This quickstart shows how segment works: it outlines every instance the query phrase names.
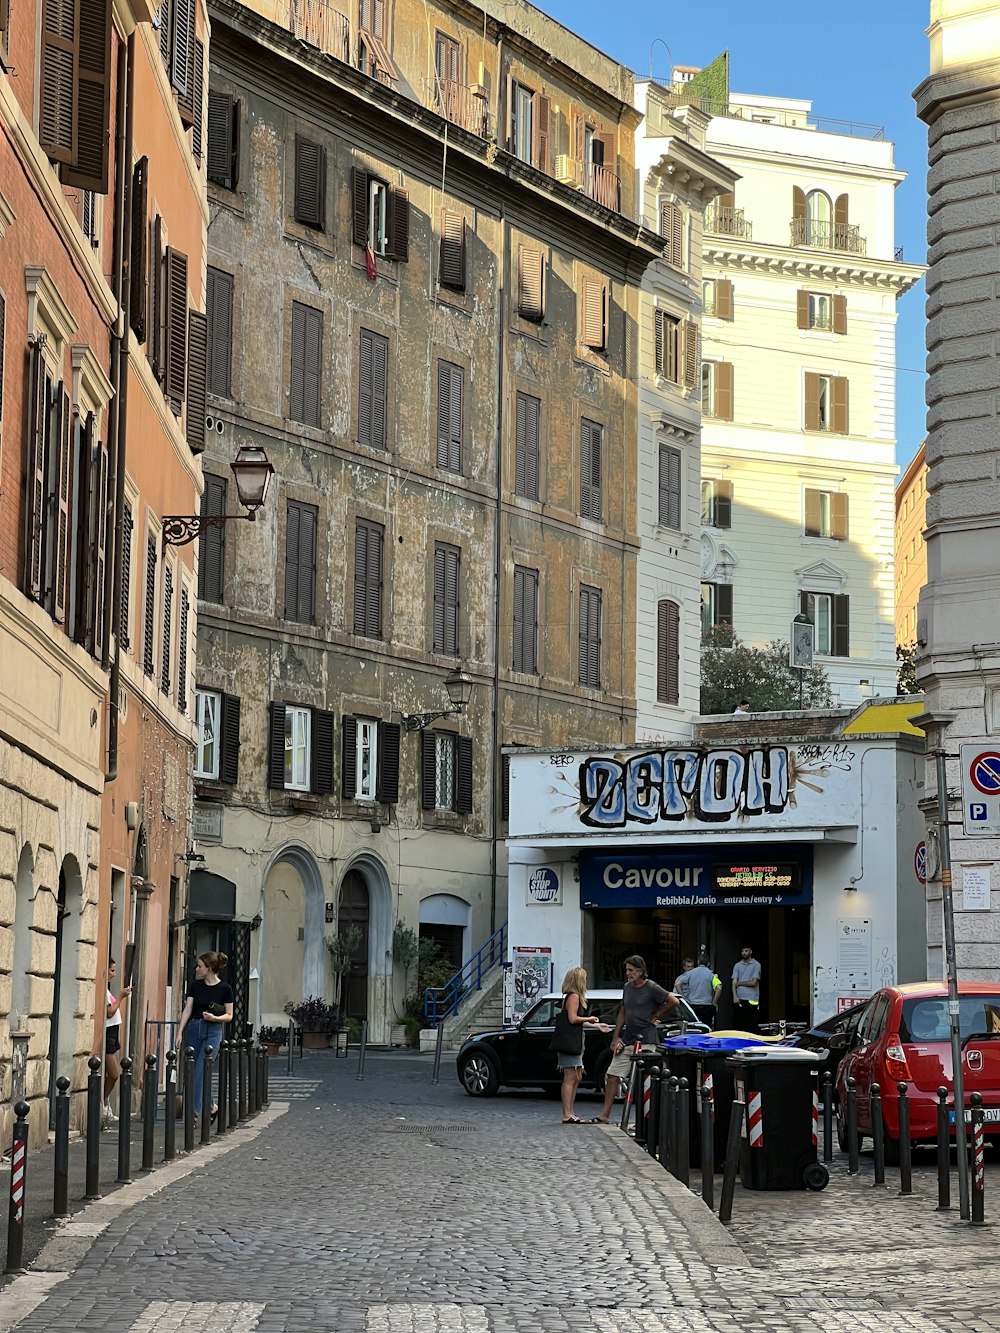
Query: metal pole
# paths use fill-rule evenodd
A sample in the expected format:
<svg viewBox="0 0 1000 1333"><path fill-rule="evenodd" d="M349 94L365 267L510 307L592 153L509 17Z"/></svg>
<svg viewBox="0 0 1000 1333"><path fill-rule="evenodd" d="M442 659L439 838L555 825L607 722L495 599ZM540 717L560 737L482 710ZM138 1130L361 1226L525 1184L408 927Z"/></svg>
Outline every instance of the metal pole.
<svg viewBox="0 0 1000 1333"><path fill-rule="evenodd" d="M269 1103L269 1057L265 1050L262 1054L262 1106L267 1106Z"/></svg>
<svg viewBox="0 0 1000 1333"><path fill-rule="evenodd" d="M678 1145L678 1167L675 1177L685 1186L689 1186L690 1172L690 1092L687 1077L680 1077L677 1111Z"/></svg>
<svg viewBox="0 0 1000 1333"><path fill-rule="evenodd" d="M176 1154L176 1099L177 1077L176 1063L177 1057L176 1051L172 1048L166 1052L166 1073L164 1111L164 1161L174 1160Z"/></svg>
<svg viewBox="0 0 1000 1333"><path fill-rule="evenodd" d="M156 1082L157 1058L153 1053L146 1057L142 1093L142 1172L152 1171L153 1166L154 1132L157 1089Z"/></svg>
<svg viewBox="0 0 1000 1333"><path fill-rule="evenodd" d="M874 1172L873 1187L885 1186L884 1131L881 1092L878 1082L872 1082L870 1089L870 1099L872 1122L872 1133L874 1153Z"/></svg>
<svg viewBox="0 0 1000 1333"><path fill-rule="evenodd" d="M965 1107L955 935L948 805L946 758L943 743L944 723L938 737L941 743L935 753L937 781L939 848L940 854L945 953L949 1000L948 1004L951 1045L955 1116L955 1133L957 1151L960 1219L969 1220L969 1176L968 1145L965 1121Z"/></svg>
<svg viewBox="0 0 1000 1333"><path fill-rule="evenodd" d="M950 1211L950 1141L947 1104L948 1088L941 1086L937 1091L938 1100L937 1111L937 1158L938 1180L938 1200L937 1211Z"/></svg>
<svg viewBox="0 0 1000 1333"><path fill-rule="evenodd" d="M121 1076L119 1088L118 1163L117 1183L128 1183L131 1179L131 1163L130 1159L133 1072L133 1063L130 1057L124 1057L121 1063Z"/></svg>
<svg viewBox="0 0 1000 1333"><path fill-rule="evenodd" d="M664 1168L669 1169L670 1137L670 1085L668 1068L665 1064L661 1076L658 1114L659 1122L657 1133L657 1156L660 1163Z"/></svg>
<svg viewBox="0 0 1000 1333"><path fill-rule="evenodd" d="M846 1117L849 1161L848 1174L859 1174L859 1145L857 1125L857 1105L856 1082L854 1078L849 1076L846 1081L847 1087L847 1112Z"/></svg>
<svg viewBox="0 0 1000 1333"><path fill-rule="evenodd" d="M64 1076L59 1076L56 1081L57 1093L55 1109L55 1151L53 1201L53 1217L63 1217L69 1215L68 1198L69 1149L69 1109L68 1089L71 1081Z"/></svg>
<svg viewBox="0 0 1000 1333"><path fill-rule="evenodd" d="M236 1044L237 1048L238 1098L238 1115L239 1121L246 1121L248 1113L248 1074L247 1070L248 1044L245 1038L239 1040Z"/></svg>
<svg viewBox="0 0 1000 1333"><path fill-rule="evenodd" d="M200 1112L200 1141L202 1145L209 1144L211 1137L212 1068L214 1050L211 1045L206 1045L203 1050L202 1094Z"/></svg>
<svg viewBox="0 0 1000 1333"><path fill-rule="evenodd" d="M731 1112L723 1174L723 1180L718 1217L721 1223L728 1223L731 1219L736 1177L739 1159L745 1111L745 1104L738 1100L734 1100Z"/></svg>
<svg viewBox="0 0 1000 1333"><path fill-rule="evenodd" d="M101 1060L93 1055L88 1061L89 1075L87 1085L86 1160L85 1173L85 1200L89 1202L100 1198L99 1179L100 1130L102 1109L102 1093Z"/></svg>
<svg viewBox="0 0 1000 1333"><path fill-rule="evenodd" d="M432 1084L437 1085L440 1080L440 1073L443 1049L443 1039L444 1031L443 1022L439 1021L436 1032L435 1041L435 1046L432 1075Z"/></svg>
<svg viewBox="0 0 1000 1333"><path fill-rule="evenodd" d="M824 1098L823 1111L823 1133L824 1137L823 1156L824 1163L831 1163L833 1159L833 1081L831 1071L825 1071L823 1077Z"/></svg>
<svg viewBox="0 0 1000 1333"><path fill-rule="evenodd" d="M230 1041L228 1055L228 1124L231 1129L237 1127L239 1118L238 1055L235 1041ZM220 1097L218 1103L218 1114L221 1121L223 1113L220 1088Z"/></svg>
<svg viewBox="0 0 1000 1333"><path fill-rule="evenodd" d="M646 1140L646 1152L655 1159L658 1151L659 1115L659 1109L661 1093L661 1070L659 1066L654 1066L650 1071L650 1099L648 1113Z"/></svg>
<svg viewBox="0 0 1000 1333"><path fill-rule="evenodd" d="M985 1183L984 1154L984 1138L982 1098L978 1091L971 1094L972 1114L972 1142L973 1162L970 1224L974 1226L985 1226L984 1215Z"/></svg>
<svg viewBox="0 0 1000 1333"><path fill-rule="evenodd" d="M290 1018L288 1027L287 1050L287 1065L286 1072L288 1076L291 1076L293 1071L293 1057L295 1030L294 1020Z"/></svg>
<svg viewBox="0 0 1000 1333"><path fill-rule="evenodd" d="M183 1053L183 1105L184 1127L184 1151L188 1153L193 1151L195 1140L195 1111L193 1091L194 1083L194 1048L186 1046Z"/></svg>
<svg viewBox="0 0 1000 1333"><path fill-rule="evenodd" d="M714 1120L712 1090L707 1084L703 1084L700 1091L701 1107L701 1160L702 1200L714 1212Z"/></svg>
<svg viewBox="0 0 1000 1333"><path fill-rule="evenodd" d="M18 1101L14 1107L15 1119L13 1130L7 1245L5 1273L23 1272L24 1208L26 1180L28 1126L26 1120L30 1109L26 1101Z"/></svg>
<svg viewBox="0 0 1000 1333"><path fill-rule="evenodd" d="M676 1178L679 1167L679 1119L678 1104L680 1093L680 1080L678 1076L672 1074L668 1082L668 1136L669 1146L667 1164L669 1172Z"/></svg>
<svg viewBox="0 0 1000 1333"><path fill-rule="evenodd" d="M901 1080L897 1086L899 1097L899 1113L898 1117L900 1177L900 1195L910 1195L912 1191L912 1150L910 1138L910 1119L907 1084Z"/></svg>
<svg viewBox="0 0 1000 1333"><path fill-rule="evenodd" d="M356 1075L356 1080L363 1081L365 1076L364 1072L366 1053L368 1034L368 1019L362 1020L358 1067Z"/></svg>
<svg viewBox="0 0 1000 1333"><path fill-rule="evenodd" d="M248 1070L247 1085L248 1115L253 1115L260 1109L257 1100L257 1073L259 1065L258 1050L251 1038L246 1042L247 1048L247 1066Z"/></svg>
<svg viewBox="0 0 1000 1333"><path fill-rule="evenodd" d="M223 1039L220 1043L218 1066L218 1088L219 1096L218 1101L219 1109L216 1128L217 1135L223 1135L227 1130L228 1124L229 1091L231 1072L231 1047L228 1040Z"/></svg>

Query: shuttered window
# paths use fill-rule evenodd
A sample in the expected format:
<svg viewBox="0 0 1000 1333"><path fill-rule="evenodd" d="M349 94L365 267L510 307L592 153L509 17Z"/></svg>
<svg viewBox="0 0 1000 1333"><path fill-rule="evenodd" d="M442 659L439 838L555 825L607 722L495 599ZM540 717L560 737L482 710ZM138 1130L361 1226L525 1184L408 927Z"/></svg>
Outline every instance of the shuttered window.
<svg viewBox="0 0 1000 1333"><path fill-rule="evenodd" d="M464 371L461 367L439 359L438 366L437 422L437 444L436 463L438 468L455 473L462 473L462 438Z"/></svg>
<svg viewBox="0 0 1000 1333"><path fill-rule="evenodd" d="M714 283L714 309L711 313L721 320L733 321L733 284L731 280L717 279Z"/></svg>
<svg viewBox="0 0 1000 1333"><path fill-rule="evenodd" d="M185 425L186 438L192 453L199 454L205 450L206 434L208 331L207 317L203 312L191 310L188 316L188 356Z"/></svg>
<svg viewBox="0 0 1000 1333"><path fill-rule="evenodd" d="M598 689L601 685L601 630L602 596L600 589L584 585L580 587L579 600L579 684L589 688Z"/></svg>
<svg viewBox="0 0 1000 1333"><path fill-rule="evenodd" d="M178 632L178 671L177 704L180 713L187 714L187 685L189 665L188 654L188 646L190 603L187 588L181 587Z"/></svg>
<svg viewBox="0 0 1000 1333"><path fill-rule="evenodd" d="M661 443L659 447L658 474L658 525L678 530L681 526L681 452L678 448Z"/></svg>
<svg viewBox="0 0 1000 1333"><path fill-rule="evenodd" d="M178 414L186 391L188 311L187 298L188 259L185 254L168 246L166 252L164 296L165 368L164 390Z"/></svg>
<svg viewBox="0 0 1000 1333"><path fill-rule="evenodd" d="M733 363L706 361L701 363L702 395L702 411L704 416L722 420L733 420Z"/></svg>
<svg viewBox="0 0 1000 1333"><path fill-rule="evenodd" d="M466 286L466 221L463 215L443 209L440 256L440 281L442 285L457 291L464 291Z"/></svg>
<svg viewBox="0 0 1000 1333"><path fill-rule="evenodd" d="M201 600L221 604L224 600L225 526L211 526L203 527L199 541L199 570L198 595ZM226 513L227 491L227 478L206 473L204 477L204 488L201 504L201 515L222 516Z"/></svg>
<svg viewBox="0 0 1000 1333"><path fill-rule="evenodd" d="M238 696L199 688L195 690L195 724L198 735L194 767L194 776L233 785L238 781L239 763L241 701Z"/></svg>
<svg viewBox="0 0 1000 1333"><path fill-rule="evenodd" d="M514 566L512 669L516 672L533 675L537 674L537 630L538 570Z"/></svg>
<svg viewBox="0 0 1000 1333"><path fill-rule="evenodd" d="M522 318L539 323L544 317L545 290L544 275L544 253L540 249L520 245L518 251L518 284L517 303L518 313Z"/></svg>
<svg viewBox="0 0 1000 1333"><path fill-rule="evenodd" d="M677 705L679 701L679 606L670 599L658 602L657 613L657 703Z"/></svg>
<svg viewBox="0 0 1000 1333"><path fill-rule="evenodd" d="M167 563L164 569L163 592L160 690L169 695L171 683L173 598L173 567Z"/></svg>
<svg viewBox="0 0 1000 1333"><path fill-rule="evenodd" d="M703 640L710 637L713 631L721 627L733 627L733 588L731 584L717 583L701 583L701 630Z"/></svg>
<svg viewBox="0 0 1000 1333"><path fill-rule="evenodd" d="M684 268L683 239L683 214L681 208L673 202L664 200L660 204L659 222L660 234L665 241L663 256L670 265L677 268Z"/></svg>
<svg viewBox="0 0 1000 1333"><path fill-rule="evenodd" d="M66 185L106 195L109 188L112 0L77 0L79 16L79 34L77 80L75 91L77 143L74 161L63 174Z"/></svg>
<svg viewBox="0 0 1000 1333"><path fill-rule="evenodd" d="M664 311L657 309L654 313L655 331L655 367L657 375L674 383L679 383L679 357L681 320Z"/></svg>
<svg viewBox="0 0 1000 1333"><path fill-rule="evenodd" d="M360 335L358 441L373 448L385 450L387 442L387 382L388 340L383 336L362 328Z"/></svg>
<svg viewBox="0 0 1000 1333"><path fill-rule="evenodd" d="M192 141L192 155L200 166L203 154L204 83L205 61L205 45L199 38L195 42Z"/></svg>
<svg viewBox="0 0 1000 1333"><path fill-rule="evenodd" d="M608 295L606 283L586 278L583 283L582 308L582 342L586 347L596 350L605 350L607 343L607 311Z"/></svg>
<svg viewBox="0 0 1000 1333"><path fill-rule="evenodd" d="M153 678L155 667L156 588L157 560L157 544L155 536L147 534L144 599L143 646L143 671L146 676Z"/></svg>
<svg viewBox="0 0 1000 1333"><path fill-rule="evenodd" d="M207 271L206 299L208 326L207 392L222 397L231 397L231 381L234 279L232 274L210 266Z"/></svg>
<svg viewBox="0 0 1000 1333"><path fill-rule="evenodd" d="M240 101L233 96L210 89L208 94L207 151L207 175L209 182L228 190L234 190L238 187L239 171Z"/></svg>
<svg viewBox="0 0 1000 1333"><path fill-rule="evenodd" d="M39 135L41 144L52 160L67 164L74 163L77 149L77 127L76 104L79 56L79 0L43 0L41 23L41 53L39 107Z"/></svg>
<svg viewBox="0 0 1000 1333"><path fill-rule="evenodd" d="M124 504L121 533L122 549L122 573L120 607L120 625L119 629L120 647L123 652L130 652L131 648L130 630L132 553L134 522L132 507L127 499Z"/></svg>
<svg viewBox="0 0 1000 1333"><path fill-rule="evenodd" d="M69 394L60 385L56 390L53 415L50 419L50 438L48 447L51 469L50 495L54 494L55 503L50 506L50 516L45 541L47 580L46 607L57 623L64 624L66 619L68 592L70 498L74 432Z"/></svg>
<svg viewBox="0 0 1000 1333"><path fill-rule="evenodd" d="M426 732L422 733L421 778L421 803L424 810L449 810L462 814L471 813L473 801L472 739L445 732Z"/></svg>
<svg viewBox="0 0 1000 1333"><path fill-rule="evenodd" d="M434 553L433 640L433 651L442 655L459 656L459 586L461 554L459 548L446 543L436 543Z"/></svg>
<svg viewBox="0 0 1000 1333"><path fill-rule="evenodd" d="M850 657L850 597L845 594L836 594L800 592L800 613L807 615L813 625L815 651L823 656Z"/></svg>
<svg viewBox="0 0 1000 1333"><path fill-rule="evenodd" d="M515 450L515 491L518 496L536 501L539 497L539 454L541 401L536 397L518 391L516 397Z"/></svg>
<svg viewBox="0 0 1000 1333"><path fill-rule="evenodd" d="M715 479L704 479L701 485L701 520L703 525L728 530L731 526L733 482Z"/></svg>
<svg viewBox="0 0 1000 1333"><path fill-rule="evenodd" d="M696 389L699 384L701 357L701 335L699 327L694 320L688 319L683 322L684 384L687 389Z"/></svg>
<svg viewBox="0 0 1000 1333"><path fill-rule="evenodd" d="M314 427L321 426L321 369L323 318L322 312L293 300L291 316L291 337L289 415L290 419Z"/></svg>
<svg viewBox="0 0 1000 1333"><path fill-rule="evenodd" d="M580 435L581 501L581 516L600 522L602 515L602 473L603 427L599 424L584 418L581 422Z"/></svg>
<svg viewBox="0 0 1000 1333"><path fill-rule="evenodd" d="M382 525L365 520L357 520L355 532L354 590L354 633L360 636L377 639L382 638L382 606L384 529Z"/></svg>
<svg viewBox="0 0 1000 1333"><path fill-rule="evenodd" d="M45 367L42 345L37 341L30 346L28 455L26 470L26 550L25 593L35 601L41 601L44 577L45 509L48 490L46 478L46 449L52 386Z"/></svg>
<svg viewBox="0 0 1000 1333"><path fill-rule="evenodd" d="M193 76L195 25L195 0L170 0L171 18L171 34L169 75L171 83L178 95L178 104L182 119L188 126L191 122L193 95Z"/></svg>
<svg viewBox="0 0 1000 1333"><path fill-rule="evenodd" d="M401 729L400 725L344 716L342 736L342 788L344 797L349 800L376 801L389 804L398 803L399 771L399 756Z"/></svg>
<svg viewBox="0 0 1000 1333"><path fill-rule="evenodd" d="M325 224L326 156L324 146L296 134L294 157L294 220L312 229L323 230Z"/></svg>
<svg viewBox="0 0 1000 1333"><path fill-rule="evenodd" d="M289 500L287 507L285 563L284 619L303 623L313 623L315 616L315 577L318 510L316 506Z"/></svg>
<svg viewBox="0 0 1000 1333"><path fill-rule="evenodd" d="M130 206L131 219L129 288L130 321L131 327L138 341L145 342L147 335L148 273L148 158L144 156L133 167Z"/></svg>
<svg viewBox="0 0 1000 1333"><path fill-rule="evenodd" d="M844 540L848 539L848 519L849 499L846 493L824 491L807 487L804 494L804 536Z"/></svg>
<svg viewBox="0 0 1000 1333"><path fill-rule="evenodd" d="M268 760L268 787L325 795L333 790L333 714L322 709L272 703L270 709Z"/></svg>
<svg viewBox="0 0 1000 1333"><path fill-rule="evenodd" d="M849 434L849 385L846 377L823 375L805 371L804 380L804 425L806 430L823 431L840 434Z"/></svg>

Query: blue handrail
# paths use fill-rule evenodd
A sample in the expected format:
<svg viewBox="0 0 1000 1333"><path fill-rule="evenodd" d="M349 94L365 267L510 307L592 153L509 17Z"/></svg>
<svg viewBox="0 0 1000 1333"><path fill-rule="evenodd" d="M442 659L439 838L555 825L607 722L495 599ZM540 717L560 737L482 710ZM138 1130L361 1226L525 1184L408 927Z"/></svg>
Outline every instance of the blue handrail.
<svg viewBox="0 0 1000 1333"><path fill-rule="evenodd" d="M483 979L492 969L506 961L507 935L507 924L505 921L483 946L442 987L426 987L424 991L423 1013L430 1026L436 1027L442 1020L457 1012L460 1002L472 989L481 990Z"/></svg>

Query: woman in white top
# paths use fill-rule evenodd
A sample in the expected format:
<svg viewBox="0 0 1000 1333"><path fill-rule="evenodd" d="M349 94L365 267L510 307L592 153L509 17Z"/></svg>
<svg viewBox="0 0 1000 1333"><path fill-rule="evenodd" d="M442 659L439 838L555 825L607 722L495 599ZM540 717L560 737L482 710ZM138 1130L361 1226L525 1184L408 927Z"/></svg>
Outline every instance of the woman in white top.
<svg viewBox="0 0 1000 1333"><path fill-rule="evenodd" d="M109 959L108 968L108 984L106 1004L104 1088L104 1103L102 1119L107 1123L117 1119L110 1106L110 1097L120 1077L121 1069L119 1061L120 1035L122 1021L121 1002L131 994L132 987L123 987L117 1000L110 989L116 974L116 963L114 959Z"/></svg>

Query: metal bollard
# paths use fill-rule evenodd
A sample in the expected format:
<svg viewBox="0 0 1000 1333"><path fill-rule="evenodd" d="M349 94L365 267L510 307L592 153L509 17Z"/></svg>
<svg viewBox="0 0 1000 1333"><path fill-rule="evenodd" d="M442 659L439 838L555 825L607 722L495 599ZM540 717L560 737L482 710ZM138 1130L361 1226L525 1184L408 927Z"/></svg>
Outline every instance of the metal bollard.
<svg viewBox="0 0 1000 1333"><path fill-rule="evenodd" d="M667 1170L676 1177L678 1168L679 1150L679 1114L678 1109L680 1093L680 1080L676 1075L672 1075L669 1080L669 1097L668 1120L669 1149L667 1160Z"/></svg>
<svg viewBox="0 0 1000 1333"><path fill-rule="evenodd" d="M912 1195L912 1147L910 1137L910 1119L907 1084L901 1080L897 1086L899 1097L898 1129L899 1137L900 1196Z"/></svg>
<svg viewBox="0 0 1000 1333"><path fill-rule="evenodd" d="M823 1163L831 1163L833 1159L833 1079L830 1071L825 1071L823 1077Z"/></svg>
<svg viewBox="0 0 1000 1333"><path fill-rule="evenodd" d="M147 1172L153 1169L154 1136L157 1092L156 1080L157 1058L154 1053L146 1056L143 1082L142 1097L142 1171Z"/></svg>
<svg viewBox="0 0 1000 1333"><path fill-rule="evenodd" d="M985 1226L984 1215L985 1187L984 1146L984 1127L982 1103L982 1097L977 1091L970 1096L971 1111L972 1172L970 1197L971 1205L970 1226Z"/></svg>
<svg viewBox="0 0 1000 1333"><path fill-rule="evenodd" d="M356 1075L356 1080L363 1081L365 1076L364 1070L365 1064L368 1035L368 1020L362 1020L358 1067Z"/></svg>
<svg viewBox="0 0 1000 1333"><path fill-rule="evenodd" d="M650 1096L648 1108L646 1140L645 1148L648 1154L655 1159L657 1155L659 1128L659 1105L661 1093L661 1068L655 1065L650 1071Z"/></svg>
<svg viewBox="0 0 1000 1333"><path fill-rule="evenodd" d="M209 1144L211 1137L212 1072L214 1049L211 1045L205 1045L203 1052L203 1063L202 1092L200 1112L200 1141L202 1145Z"/></svg>
<svg viewBox="0 0 1000 1333"><path fill-rule="evenodd" d="M443 1047L444 1027L443 1022L439 1020L437 1025L435 1037L435 1046L432 1071L432 1084L435 1085L439 1084Z"/></svg>
<svg viewBox="0 0 1000 1333"><path fill-rule="evenodd" d="M738 1167L745 1112L745 1104L735 1099L732 1108L728 1133L718 1219L723 1223L728 1223L731 1219L736 1177Z"/></svg>
<svg viewBox="0 0 1000 1333"><path fill-rule="evenodd" d="M645 1146L646 1138L647 1103L646 1098L646 1069L642 1062L636 1060L634 1067L635 1131L634 1136L635 1142L641 1146Z"/></svg>
<svg viewBox="0 0 1000 1333"><path fill-rule="evenodd" d="M172 1161L176 1155L176 1098L177 1076L176 1063L177 1055L175 1050L169 1049L165 1055L166 1063L164 1112L164 1161Z"/></svg>
<svg viewBox="0 0 1000 1333"><path fill-rule="evenodd" d="M238 1046L235 1041L229 1041L228 1105L228 1124L230 1129L236 1128L239 1120L239 1063ZM221 1120L223 1110L220 1095L218 1115Z"/></svg>
<svg viewBox="0 0 1000 1333"><path fill-rule="evenodd" d="M17 1102L14 1108L15 1118L13 1129L6 1261L5 1273L23 1272L24 1211L25 1202L28 1128L26 1119L30 1109L28 1103L22 1100Z"/></svg>
<svg viewBox="0 0 1000 1333"><path fill-rule="evenodd" d="M124 1057L121 1063L121 1077L119 1086L118 1163L117 1183L128 1183L131 1179L131 1127L132 1107L133 1063L130 1057Z"/></svg>
<svg viewBox="0 0 1000 1333"><path fill-rule="evenodd" d="M703 1084L700 1091L701 1119L701 1141L700 1148L701 1160L702 1200L714 1212L714 1106L711 1088L707 1084Z"/></svg>
<svg viewBox="0 0 1000 1333"><path fill-rule="evenodd" d="M295 1029L294 1020L290 1019L288 1027L287 1046L287 1059L286 1072L288 1076L291 1076L293 1071L293 1058L295 1034Z"/></svg>
<svg viewBox="0 0 1000 1333"><path fill-rule="evenodd" d="M846 1081L847 1089L847 1111L846 1115L849 1161L848 1174L858 1174L860 1169L859 1156L859 1144L857 1124L857 1105L856 1082L853 1077L848 1077Z"/></svg>
<svg viewBox="0 0 1000 1333"><path fill-rule="evenodd" d="M263 1107L269 1105L269 1057L266 1052L262 1052L262 1069L263 1073L262 1082L262 1093L261 1098Z"/></svg>
<svg viewBox="0 0 1000 1333"><path fill-rule="evenodd" d="M687 1078L682 1076L679 1083L679 1090L677 1108L678 1154L676 1177L684 1186L689 1186L690 1176L690 1090Z"/></svg>
<svg viewBox="0 0 1000 1333"><path fill-rule="evenodd" d="M229 1094L230 1081L232 1076L232 1058L231 1045L228 1040L224 1039L220 1042L218 1064L218 1104L219 1108L216 1125L216 1135L222 1135L226 1133L228 1126Z"/></svg>
<svg viewBox="0 0 1000 1333"><path fill-rule="evenodd" d="M247 1119L248 1111L248 1073L247 1069L248 1051L248 1044L245 1038L237 1041L238 1109L238 1118L241 1123Z"/></svg>
<svg viewBox="0 0 1000 1333"><path fill-rule="evenodd" d="M183 1053L183 1084L184 1150L187 1154L193 1151L195 1143L195 1111L193 1091L194 1081L194 1048L186 1046Z"/></svg>
<svg viewBox="0 0 1000 1333"><path fill-rule="evenodd" d="M259 1108L256 1103L256 1088L258 1063L258 1051L251 1039L246 1042L247 1048L247 1092L248 1114L253 1116Z"/></svg>
<svg viewBox="0 0 1000 1333"><path fill-rule="evenodd" d="M873 1187L885 1186L884 1126L880 1085L872 1082L870 1089L870 1096L872 1123L872 1133L874 1152L874 1172Z"/></svg>
<svg viewBox="0 0 1000 1333"><path fill-rule="evenodd" d="M636 1095L637 1066L633 1062L630 1069L619 1127L622 1131L627 1132L632 1109Z"/></svg>
<svg viewBox="0 0 1000 1333"><path fill-rule="evenodd" d="M670 1091L670 1077L666 1064L661 1073L658 1114L659 1122L657 1130L657 1158L662 1166L667 1167L669 1159L670 1131L669 1121Z"/></svg>
<svg viewBox="0 0 1000 1333"><path fill-rule="evenodd" d="M69 1105L68 1090L71 1082L64 1076L59 1076L56 1081L57 1093L55 1108L55 1135L53 1201L53 1215L57 1218L69 1215L68 1198L69 1155Z"/></svg>
<svg viewBox="0 0 1000 1333"><path fill-rule="evenodd" d="M938 1198L937 1211L950 1211L950 1141L947 1106L948 1089L940 1086L937 1091L938 1102L937 1107L937 1156Z"/></svg>
<svg viewBox="0 0 1000 1333"><path fill-rule="evenodd" d="M87 1084L86 1159L85 1172L85 1200L89 1202L100 1198L100 1175L99 1171L100 1141L100 1131L103 1099L102 1090L101 1060L93 1055L88 1062L89 1074Z"/></svg>

